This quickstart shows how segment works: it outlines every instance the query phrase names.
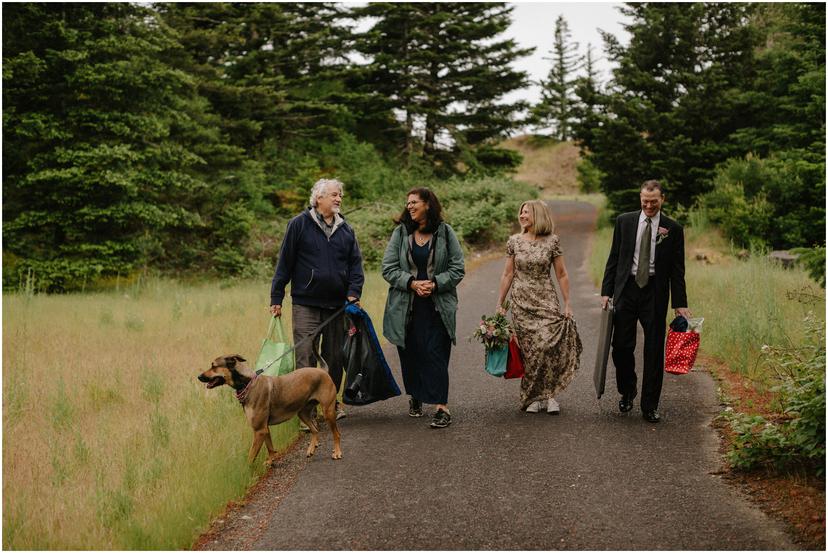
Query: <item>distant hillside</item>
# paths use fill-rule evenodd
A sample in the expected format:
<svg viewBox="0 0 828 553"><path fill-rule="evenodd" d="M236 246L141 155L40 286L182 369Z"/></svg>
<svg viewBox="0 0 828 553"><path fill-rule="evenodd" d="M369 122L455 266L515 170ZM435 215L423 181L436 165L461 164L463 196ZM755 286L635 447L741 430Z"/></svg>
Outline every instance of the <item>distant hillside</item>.
<svg viewBox="0 0 828 553"><path fill-rule="evenodd" d="M535 185L541 189L543 195L567 195L579 193L576 167L579 157L579 149L570 142L560 142L547 138L528 135L522 135L508 140L500 144L501 147L517 151L524 156L523 162L515 176L516 179Z"/></svg>

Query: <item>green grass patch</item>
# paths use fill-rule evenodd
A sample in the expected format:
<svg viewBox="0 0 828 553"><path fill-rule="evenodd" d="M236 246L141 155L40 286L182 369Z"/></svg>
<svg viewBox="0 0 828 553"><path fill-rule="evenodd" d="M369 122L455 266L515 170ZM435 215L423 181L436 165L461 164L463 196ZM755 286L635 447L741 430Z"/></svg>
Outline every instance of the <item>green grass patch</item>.
<svg viewBox="0 0 828 553"><path fill-rule="evenodd" d="M226 388L207 390L196 378L218 354L239 353L254 363L269 322L269 281L187 285L167 280L146 280L125 290L98 293L51 296L31 294L4 294L3 361L3 549L111 550L186 549L230 500L239 499L263 472L264 451L251 471L245 462L253 435L232 392ZM387 285L377 273L368 273L362 303L380 329ZM295 420L271 428L276 448L286 448L298 434ZM286 302L285 323L290 324L290 309Z"/></svg>

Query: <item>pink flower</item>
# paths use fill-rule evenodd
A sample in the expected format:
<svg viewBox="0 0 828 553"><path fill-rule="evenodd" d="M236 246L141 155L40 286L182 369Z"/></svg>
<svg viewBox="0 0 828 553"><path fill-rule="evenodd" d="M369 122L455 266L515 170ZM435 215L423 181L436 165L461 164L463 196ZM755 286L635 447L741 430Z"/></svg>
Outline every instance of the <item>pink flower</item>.
<svg viewBox="0 0 828 553"><path fill-rule="evenodd" d="M657 238L656 243L657 245L661 243L664 239L668 237L669 233L669 231L667 228L659 226L657 230L658 235Z"/></svg>

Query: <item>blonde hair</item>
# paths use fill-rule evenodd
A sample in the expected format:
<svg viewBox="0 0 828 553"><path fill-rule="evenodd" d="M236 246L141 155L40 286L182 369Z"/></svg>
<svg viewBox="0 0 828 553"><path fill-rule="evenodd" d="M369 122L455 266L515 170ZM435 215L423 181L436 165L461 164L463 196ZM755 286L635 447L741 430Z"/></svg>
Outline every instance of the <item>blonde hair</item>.
<svg viewBox="0 0 828 553"><path fill-rule="evenodd" d="M536 236L543 236L552 234L554 231L554 221L550 209L543 200L529 200L520 205L518 216L525 205L532 216L533 223L530 229Z"/></svg>

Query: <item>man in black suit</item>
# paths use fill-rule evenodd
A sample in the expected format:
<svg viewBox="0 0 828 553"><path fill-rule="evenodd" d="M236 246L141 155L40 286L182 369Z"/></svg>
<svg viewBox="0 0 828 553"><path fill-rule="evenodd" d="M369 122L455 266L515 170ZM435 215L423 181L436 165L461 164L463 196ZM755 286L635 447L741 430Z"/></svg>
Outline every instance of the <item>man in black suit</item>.
<svg viewBox="0 0 828 553"><path fill-rule="evenodd" d="M659 422L658 406L664 371L664 349L667 311L670 295L675 313L690 319L686 296L683 229L677 222L660 213L665 198L660 184L654 180L647 180L640 188L641 210L622 214L617 217L610 254L607 261L601 289L602 308L606 309L610 297L615 307L613 322L612 358L616 369L617 388L621 396L619 407L621 412L631 411L637 392L637 379L635 369L636 321L640 322L644 331L643 369L641 407L644 419L652 423Z"/></svg>

